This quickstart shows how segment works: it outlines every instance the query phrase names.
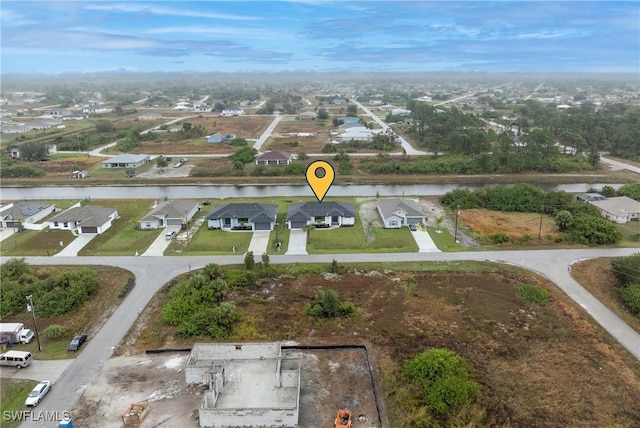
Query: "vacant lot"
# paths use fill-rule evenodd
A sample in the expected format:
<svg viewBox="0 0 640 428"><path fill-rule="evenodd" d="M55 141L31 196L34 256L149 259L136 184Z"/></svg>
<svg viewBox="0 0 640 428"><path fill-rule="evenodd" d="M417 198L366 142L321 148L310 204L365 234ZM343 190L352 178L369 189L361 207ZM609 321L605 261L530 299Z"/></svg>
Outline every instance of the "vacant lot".
<svg viewBox="0 0 640 428"><path fill-rule="evenodd" d="M536 244L543 243L552 243L554 239L560 235L552 217L545 215L541 218L540 214L530 213L492 211L485 209L470 209L466 210L460 210L459 221L459 226L466 226L478 237L500 233L507 235L511 241L519 241L519 243L531 242Z"/></svg>
<svg viewBox="0 0 640 428"><path fill-rule="evenodd" d="M325 275L291 276L265 280L259 289L236 293L229 298L245 316L234 340L294 340L302 344L340 344L367 343L372 357L385 379L385 395L389 396L403 384L396 377L403 361L421 351L433 347L447 347L469 360L474 377L481 383L481 394L477 402L482 409L480 421L490 426L608 426L618 424L625 427L637 426L640 415L636 400L640 393L640 364L616 343L579 308L548 282L527 272L508 268L502 273L492 264L474 264L478 272L373 271L353 270L342 276ZM193 341L174 336L174 330L160 322L159 312L166 298L166 292L159 292L142 314L139 326L118 348L119 353L136 353L146 348L189 346ZM335 289L342 299L356 304L359 314L356 318L316 324L302 314L304 305L320 289ZM517 291L517 286L524 283L538 283L549 290L552 300L543 306L525 302ZM386 402L392 427L404 426L403 411L393 399ZM336 403L326 403L315 410L321 415L334 413ZM416 278L415 287L406 285L409 277ZM440 267L462 268L460 263ZM434 268L423 263L419 268ZM351 407L358 415L358 405Z"/></svg>
<svg viewBox="0 0 640 428"><path fill-rule="evenodd" d="M284 118L278 125L271 137L266 143L265 148L293 153L298 153L302 152L309 153L320 153L330 136L329 131L332 127L331 121L302 121L291 118Z"/></svg>

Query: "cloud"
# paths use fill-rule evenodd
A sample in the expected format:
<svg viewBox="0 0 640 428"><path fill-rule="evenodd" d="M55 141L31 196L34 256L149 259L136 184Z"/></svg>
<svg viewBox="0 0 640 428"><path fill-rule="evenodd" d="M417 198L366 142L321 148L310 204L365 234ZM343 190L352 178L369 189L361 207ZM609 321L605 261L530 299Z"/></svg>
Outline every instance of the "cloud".
<svg viewBox="0 0 640 428"><path fill-rule="evenodd" d="M147 13L156 15L189 17L228 20L249 21L261 20L262 18L253 16L232 14L217 13L213 12L197 11L182 9L162 7L153 4L143 3L145 4L117 3L112 4L89 4L82 7L86 10L109 12L134 13Z"/></svg>
<svg viewBox="0 0 640 428"><path fill-rule="evenodd" d="M24 15L18 12L13 11L8 9L0 8L0 23L2 27L18 27L23 26L34 25L38 23L37 21L28 18Z"/></svg>
<svg viewBox="0 0 640 428"><path fill-rule="evenodd" d="M251 38L280 40L294 38L292 34L282 31L276 30L269 28L244 28L216 26L192 25L186 25L182 26L155 27L141 32L145 34L192 34L207 35L230 36L238 38Z"/></svg>

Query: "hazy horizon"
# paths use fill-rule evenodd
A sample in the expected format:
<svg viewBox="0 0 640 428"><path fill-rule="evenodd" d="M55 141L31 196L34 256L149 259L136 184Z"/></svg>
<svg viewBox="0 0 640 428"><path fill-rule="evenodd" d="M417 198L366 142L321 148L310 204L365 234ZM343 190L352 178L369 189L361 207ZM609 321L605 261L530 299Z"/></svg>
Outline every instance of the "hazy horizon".
<svg viewBox="0 0 640 428"><path fill-rule="evenodd" d="M0 3L1 31L1 74L57 75L67 73L317 73L449 73L639 74L640 67L640 3L627 1L614 2L604 1L570 2L522 1L399 2L363 1L346 2L301 0L281 1L154 1L50 1L46 2L5 0Z"/></svg>

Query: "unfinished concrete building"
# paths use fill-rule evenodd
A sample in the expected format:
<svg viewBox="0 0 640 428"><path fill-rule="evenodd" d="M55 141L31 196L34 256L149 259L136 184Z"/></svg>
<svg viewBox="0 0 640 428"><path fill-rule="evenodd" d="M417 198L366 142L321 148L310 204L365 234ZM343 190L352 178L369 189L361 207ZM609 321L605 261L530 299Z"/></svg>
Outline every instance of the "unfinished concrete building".
<svg viewBox="0 0 640 428"><path fill-rule="evenodd" d="M299 358L283 357L280 343L243 343L241 344L194 344L185 368L186 384L208 384L199 410L200 427L298 427L301 364Z"/></svg>

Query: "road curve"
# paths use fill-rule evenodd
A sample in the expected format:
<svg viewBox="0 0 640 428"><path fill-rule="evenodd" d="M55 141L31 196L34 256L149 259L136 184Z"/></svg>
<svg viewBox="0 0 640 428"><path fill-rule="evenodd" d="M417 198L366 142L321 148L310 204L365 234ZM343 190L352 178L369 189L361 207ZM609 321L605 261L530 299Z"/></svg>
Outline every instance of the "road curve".
<svg viewBox="0 0 640 428"><path fill-rule="evenodd" d="M27 257L26 262L33 265L110 265L130 270L136 277L136 286L99 331L94 336L59 380L45 401L39 406L38 410L61 411L70 410L81 397L86 387L104 364L156 292L170 279L180 274L201 268L210 262L221 265L242 264L244 256L233 256L133 257ZM514 264L530 269L547 277L590 314L593 318L636 358L640 359L640 335L632 329L611 311L596 299L570 276L570 264L577 260L598 257L622 257L638 252L637 248L625 249L537 250L440 253L328 254L299 256L289 255L271 256L271 263L278 264L305 263L330 263L335 259L342 263L363 262L440 261L475 260ZM24 422L22 427L43 427L43 422Z"/></svg>

